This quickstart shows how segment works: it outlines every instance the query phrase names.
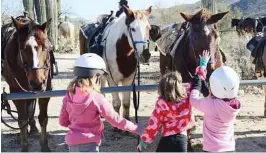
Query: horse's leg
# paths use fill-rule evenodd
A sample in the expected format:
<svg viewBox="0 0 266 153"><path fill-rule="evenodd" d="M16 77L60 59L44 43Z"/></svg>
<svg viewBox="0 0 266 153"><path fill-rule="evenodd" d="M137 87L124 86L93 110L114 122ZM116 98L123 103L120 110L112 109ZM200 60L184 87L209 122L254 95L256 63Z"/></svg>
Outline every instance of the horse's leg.
<svg viewBox="0 0 266 153"><path fill-rule="evenodd" d="M119 97L119 93L117 92L113 93L111 93L112 95L112 102L114 110L119 114L120 114L121 101ZM108 83L109 87L114 86L116 87L117 85L109 75L108 78ZM116 132L120 132L122 130L117 129L119 128L114 127L114 131Z"/></svg>
<svg viewBox="0 0 266 153"><path fill-rule="evenodd" d="M30 130L29 134L31 135L32 134L37 134L38 132L38 130L36 126L36 122L34 118L34 113L36 108L34 108L34 100L27 100L28 105L27 110L28 108L29 120Z"/></svg>
<svg viewBox="0 0 266 153"><path fill-rule="evenodd" d="M27 129L28 125L28 119L27 108L27 104L25 100L15 100L13 101L16 107L18 114L18 121L19 119L18 123L20 130L20 138L21 152L28 152L28 143L27 139L28 131ZM10 90L11 92L13 91L11 90Z"/></svg>
<svg viewBox="0 0 266 153"><path fill-rule="evenodd" d="M44 152L49 152L51 151L49 147L48 146L47 134L46 129L48 121L47 108L48 110L48 103L50 99L51 98L41 98L43 99L39 99L39 104L38 102L39 106L40 112L38 117L41 128L41 134L40 139L41 151Z"/></svg>
<svg viewBox="0 0 266 153"><path fill-rule="evenodd" d="M122 98L123 104L123 117L128 120L129 120L130 112L130 98L131 92L123 92L122 94L123 98L122 96L123 100ZM131 85L134 80L134 74L132 75L128 78L127 78L122 81L122 85L125 86Z"/></svg>
<svg viewBox="0 0 266 153"><path fill-rule="evenodd" d="M167 57L162 54L161 52L160 55L160 71L161 75L165 74L166 70L167 62Z"/></svg>
<svg viewBox="0 0 266 153"><path fill-rule="evenodd" d="M264 117L266 117L266 85L263 85L264 91L265 100L264 103Z"/></svg>

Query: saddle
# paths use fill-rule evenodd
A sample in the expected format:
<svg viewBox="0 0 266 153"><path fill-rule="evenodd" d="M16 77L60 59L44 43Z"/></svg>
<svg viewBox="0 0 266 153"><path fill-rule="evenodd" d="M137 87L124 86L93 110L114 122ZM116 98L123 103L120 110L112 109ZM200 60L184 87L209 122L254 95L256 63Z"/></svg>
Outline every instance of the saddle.
<svg viewBox="0 0 266 153"><path fill-rule="evenodd" d="M180 43L180 42L183 38L185 34L186 29L188 29L188 24L189 23L185 22L180 25L181 26L176 26L173 28L169 27L164 28L162 31L162 37L155 42L156 44L156 46L163 55L165 56L169 54L170 54L173 58L175 53L174 53L176 49Z"/></svg>
<svg viewBox="0 0 266 153"><path fill-rule="evenodd" d="M255 64L255 72L258 72L265 71L265 66L263 62L263 59L264 47L266 43L266 39L265 34L261 33L259 33L251 39L247 44L247 50L248 48L251 52L251 56L255 58L254 59L252 63Z"/></svg>
<svg viewBox="0 0 266 153"><path fill-rule="evenodd" d="M90 23L81 27L80 30L82 34L86 40L85 52L88 53L95 53L102 57L103 53L103 47L101 44L102 40L102 36L105 29L112 21L114 19L113 15L113 11L112 10L110 15L104 14L97 17L97 22L95 23Z"/></svg>

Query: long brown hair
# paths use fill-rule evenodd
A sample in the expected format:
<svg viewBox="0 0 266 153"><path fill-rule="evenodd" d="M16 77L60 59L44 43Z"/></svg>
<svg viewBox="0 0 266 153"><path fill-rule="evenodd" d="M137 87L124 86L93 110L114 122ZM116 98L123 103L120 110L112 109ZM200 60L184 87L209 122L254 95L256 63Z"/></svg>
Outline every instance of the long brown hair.
<svg viewBox="0 0 266 153"><path fill-rule="evenodd" d="M174 72L170 72L165 74L160 80L158 88L158 94L167 102L173 102L178 103L187 96L187 95L184 88L182 84L182 79L181 74L176 71Z"/></svg>
<svg viewBox="0 0 266 153"><path fill-rule="evenodd" d="M71 94L75 94L75 87L79 87L80 88L82 92L86 93L87 89L86 91L87 87L91 87L95 90L98 91L100 90L99 87L95 86L97 85L93 83L92 80L93 77L85 77L87 78L81 77L76 77L76 78L72 80L69 84L67 89Z"/></svg>

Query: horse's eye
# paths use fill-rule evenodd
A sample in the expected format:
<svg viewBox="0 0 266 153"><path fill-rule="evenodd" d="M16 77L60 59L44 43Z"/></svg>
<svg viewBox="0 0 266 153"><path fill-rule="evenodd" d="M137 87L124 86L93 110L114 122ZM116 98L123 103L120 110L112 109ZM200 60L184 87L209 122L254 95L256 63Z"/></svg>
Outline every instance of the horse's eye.
<svg viewBox="0 0 266 153"><path fill-rule="evenodd" d="M131 29L134 33L136 31L135 28L131 28Z"/></svg>

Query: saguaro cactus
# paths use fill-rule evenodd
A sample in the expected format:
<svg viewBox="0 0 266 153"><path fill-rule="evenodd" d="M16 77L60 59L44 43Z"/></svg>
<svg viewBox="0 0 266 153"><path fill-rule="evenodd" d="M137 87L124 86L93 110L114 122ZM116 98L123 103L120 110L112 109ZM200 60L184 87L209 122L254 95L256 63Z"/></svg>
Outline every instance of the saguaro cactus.
<svg viewBox="0 0 266 153"><path fill-rule="evenodd" d="M54 20L55 22L54 17L54 9L53 4L54 6L54 0L48 0L44 1L46 2L46 11L47 19L53 18L52 19L49 30L48 31L48 36L51 42L54 46L56 45L55 36L55 31L58 29L53 25L55 25Z"/></svg>
<svg viewBox="0 0 266 153"><path fill-rule="evenodd" d="M46 22L47 18L46 17L46 9L45 0L35 0L35 8L37 17L37 21L41 24L44 24L42 23Z"/></svg>
<svg viewBox="0 0 266 153"><path fill-rule="evenodd" d="M207 9L213 13L213 14L217 13L217 9L216 0L201 0L201 3L202 7L206 8Z"/></svg>
<svg viewBox="0 0 266 153"><path fill-rule="evenodd" d="M61 0L57 0L57 11L58 17L60 20L61 13L62 15L61 8Z"/></svg>
<svg viewBox="0 0 266 153"><path fill-rule="evenodd" d="M34 19L34 0L23 0L23 2L24 10L27 11L30 18Z"/></svg>
<svg viewBox="0 0 266 153"><path fill-rule="evenodd" d="M55 2L54 1L53 9L54 9L53 13L54 25L55 30L54 33L55 31L54 37L54 42L55 40L54 44L55 42L54 46L55 44L55 50L59 49L58 48L58 43L57 45L58 39L58 10L57 6L59 6L57 4L59 3Z"/></svg>

